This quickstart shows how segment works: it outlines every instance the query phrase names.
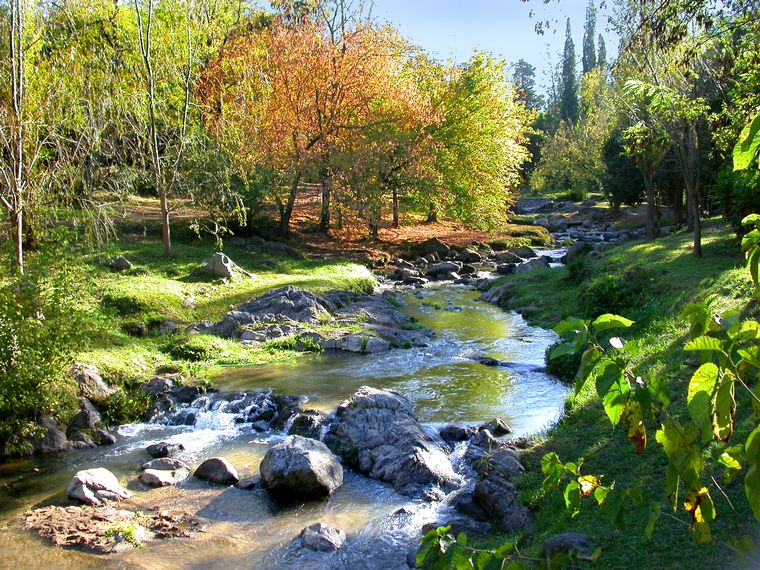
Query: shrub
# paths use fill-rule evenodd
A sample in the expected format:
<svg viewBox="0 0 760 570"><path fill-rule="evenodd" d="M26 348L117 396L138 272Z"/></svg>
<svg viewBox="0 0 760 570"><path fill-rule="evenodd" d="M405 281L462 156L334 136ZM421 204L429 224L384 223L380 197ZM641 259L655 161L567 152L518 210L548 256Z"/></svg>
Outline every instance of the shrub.
<svg viewBox="0 0 760 570"><path fill-rule="evenodd" d="M560 356L553 358L549 358L550 351L563 342L559 341L548 347L545 353L545 360L547 367L547 372L566 382L572 383L580 367L581 361L581 353L573 353Z"/></svg>
<svg viewBox="0 0 760 570"><path fill-rule="evenodd" d="M593 318L606 313L621 314L626 313L642 304L651 293L649 273L642 268L634 267L622 274L614 275L601 275L591 280L582 290L580 296L580 302L586 318Z"/></svg>
<svg viewBox="0 0 760 570"><path fill-rule="evenodd" d="M218 339L208 335L173 335L161 345L160 350L169 355L176 360L183 360L195 362L211 360L218 357L222 354L223 349Z"/></svg>
<svg viewBox="0 0 760 570"><path fill-rule="evenodd" d="M120 389L110 396L103 404L103 420L108 425L117 425L139 421L145 419L152 402L152 397L148 394L138 389Z"/></svg>
<svg viewBox="0 0 760 570"><path fill-rule="evenodd" d="M43 415L51 415L65 421L74 413L76 402L76 386L67 373L73 362L75 352L81 349L84 341L84 320L80 308L81 304L74 294L76 281L66 267L47 266L44 271L32 269L26 276L12 280L0 289L0 441L9 453L22 453L28 451L27 438L37 431L36 419Z"/></svg>
<svg viewBox="0 0 760 570"><path fill-rule="evenodd" d="M715 186L716 193L721 203L724 217L739 236L744 232L741 223L743 218L752 213L760 211L760 170L752 169L741 171L733 171L730 165L725 165L718 173Z"/></svg>

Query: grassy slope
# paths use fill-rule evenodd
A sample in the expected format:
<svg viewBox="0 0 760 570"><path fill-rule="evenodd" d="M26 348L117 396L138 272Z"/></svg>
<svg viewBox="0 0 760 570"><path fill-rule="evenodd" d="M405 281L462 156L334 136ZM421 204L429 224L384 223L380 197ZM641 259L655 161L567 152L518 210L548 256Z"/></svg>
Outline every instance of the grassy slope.
<svg viewBox="0 0 760 570"><path fill-rule="evenodd" d="M374 278L364 266L345 262L325 262L268 256L225 245L224 251L235 263L254 274L253 279L243 278L227 284L196 274L203 260L216 250L211 243L175 243L173 256L168 260L161 255L161 245L153 240L117 242L109 254L118 253L125 255L137 268L148 270L148 275L115 273L95 262L96 255L81 256L82 281L89 284L86 296L92 316L89 347L77 356L78 361L99 365L107 380L118 383L145 378L159 367L185 369L205 377L217 365L243 365L277 361L294 357L299 353L271 348L245 348L235 342L215 339L216 356L211 360L199 363L175 362L159 348L165 340L156 333L155 324L164 320L172 320L182 325L201 320L220 320L230 308L274 288L292 285L319 292L334 289L365 290L374 285ZM125 333L124 326L139 322L153 325L147 337L135 337ZM195 300L192 305L182 302L189 299Z"/></svg>
<svg viewBox="0 0 760 570"><path fill-rule="evenodd" d="M672 398L671 413L682 413L686 389L692 369L684 365L686 354L681 350L688 329L679 314L686 303L701 299L712 293L719 295L713 305L719 310L742 309L746 314L757 311L756 305L747 304L752 291L733 236L719 223L711 223L705 227L703 259L696 259L690 253L690 235L683 233L650 243L634 243L607 247L600 258L586 263L586 280L578 284L570 281L567 269L531 272L511 278L517 285L510 306L519 310L524 308L527 318L534 323L550 327L567 316L583 316L582 295L591 280L600 275L629 275L633 267L645 268L648 284L644 300L625 312L637 324L625 338L638 340L643 348L636 364L643 375L666 378ZM721 568L735 565L734 555L725 547L717 544L702 546L694 545L684 524L666 516L661 517L651 543L636 527L622 532L614 528L609 518L589 501L585 503L580 516L571 521L560 490L544 494L541 490L540 459L546 452L555 451L564 462L584 458L584 473L606 474L605 481L626 487L641 482L667 511L664 499L664 456L650 432L650 444L642 456L634 455L632 447L620 430L613 431L598 400L587 386L573 403L568 403L568 411L563 420L525 454L524 460L528 474L520 482L521 494L536 512L536 525L522 541L526 550L535 554L545 538L559 532L578 531L594 536L603 550L600 568L692 568L697 560L699 568ZM713 528L715 536L725 541L756 533L739 481L725 488L737 511L733 513L726 501L713 489L719 517ZM742 442L751 428L749 420L736 429ZM717 480L722 481L720 469L712 467ZM687 520L682 510L677 517Z"/></svg>

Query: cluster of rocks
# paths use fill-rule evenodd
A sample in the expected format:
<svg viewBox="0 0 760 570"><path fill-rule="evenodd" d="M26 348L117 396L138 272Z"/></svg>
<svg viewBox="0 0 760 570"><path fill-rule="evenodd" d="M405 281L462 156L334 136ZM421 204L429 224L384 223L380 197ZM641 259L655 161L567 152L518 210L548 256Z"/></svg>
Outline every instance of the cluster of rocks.
<svg viewBox="0 0 760 570"><path fill-rule="evenodd" d="M610 210L606 208L597 208L598 200L589 199L582 202L564 201L554 201L549 199L535 198L519 199L515 207L515 212L519 214L538 214L533 223L549 230L558 242L569 240L580 242L601 243L614 243L644 239L646 235L646 228L642 227L622 230L615 229L610 222ZM668 226L660 228L660 236L665 236L673 231L673 227Z"/></svg>
<svg viewBox="0 0 760 570"><path fill-rule="evenodd" d="M395 347L426 346L432 334L429 330L408 330L412 319L397 309L386 295L373 295L340 291L332 291L320 296L304 290L289 286L270 291L259 297L240 305L237 310L231 310L220 322L201 321L190 326L187 332L209 334L235 339L247 345L256 345L278 339L292 338L294 348L304 350L322 349L359 353L373 353L385 351ZM314 328L327 324L346 328L352 325L359 325L368 332L362 334L350 333L341 328L327 336L316 332Z"/></svg>
<svg viewBox="0 0 760 570"><path fill-rule="evenodd" d="M458 250L435 237L420 244L418 251L424 253L413 262L398 258L394 264L394 269L385 275L387 279L409 285L420 287L431 281L452 281L459 283L471 284L475 276L484 272L500 275L519 273L538 268L546 268L556 260L551 257L538 254L533 248L526 246L517 247L502 251L495 251L484 245L480 251L465 247Z"/></svg>

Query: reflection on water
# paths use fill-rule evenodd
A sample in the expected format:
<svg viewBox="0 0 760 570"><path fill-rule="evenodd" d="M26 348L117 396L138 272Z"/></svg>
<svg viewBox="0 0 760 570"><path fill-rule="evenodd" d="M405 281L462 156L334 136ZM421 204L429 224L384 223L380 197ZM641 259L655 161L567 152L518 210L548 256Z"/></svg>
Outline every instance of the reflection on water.
<svg viewBox="0 0 760 570"><path fill-rule="evenodd" d="M0 549L3 567L111 568L402 568L420 525L433 519L444 504L418 505L396 494L391 487L347 471L345 484L329 499L286 508L273 504L262 490L210 487L191 478L174 487L146 491L136 480L140 464L148 459L143 450L149 444L164 440L183 444L186 450L178 457L193 464L213 455L225 455L238 469L242 478L253 477L270 443L279 440L283 434L258 434L234 422L235 414L213 409L199 413L197 425L171 427L152 423L122 426L116 446L72 452L64 456L18 460L0 464L0 512L7 524L0 527ZM404 294L405 311L438 334L427 347L399 350L373 356L321 355L278 366L231 370L217 379L221 390L231 392L271 388L280 393L308 396L307 407L330 411L362 385L399 390L413 401L423 423L478 423L499 416L512 425L515 435L535 433L557 418L567 390L542 370L544 350L557 338L549 331L528 326L520 316L475 302L476 294L452 285L422 290L421 299L410 293ZM161 541L118 557L100 557L52 548L19 529L20 514L31 506L64 500L65 487L75 470L103 465L114 472L134 492L133 505L144 510L158 504L197 513L211 523L207 531L188 541ZM329 555L311 555L288 546L303 527L321 521L347 531L351 547ZM474 354L490 356L505 362L507 366L487 367L471 359ZM409 514L394 514L401 507L412 508Z"/></svg>

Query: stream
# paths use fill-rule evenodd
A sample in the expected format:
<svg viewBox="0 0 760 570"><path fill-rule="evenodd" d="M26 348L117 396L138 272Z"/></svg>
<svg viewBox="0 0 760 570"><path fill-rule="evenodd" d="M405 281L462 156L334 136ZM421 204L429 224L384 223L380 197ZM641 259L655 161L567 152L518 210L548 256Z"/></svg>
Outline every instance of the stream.
<svg viewBox="0 0 760 570"><path fill-rule="evenodd" d="M447 500L425 504L397 494L391 486L347 470L344 484L328 499L287 507L276 506L261 488L249 491L231 487L215 487L190 478L173 487L146 489L137 480L141 464L149 459L144 447L162 441L184 444L185 450L176 457L194 465L211 456L225 456L237 468L242 479L253 477L268 447L284 438L285 433L254 432L249 424L237 424L235 402L242 401L242 392L267 389L308 398L303 407L329 412L363 385L397 390L413 401L420 421L435 428L450 423L475 426L498 416L512 426L511 438L538 433L559 417L568 389L544 371L544 350L557 339L553 332L530 326L518 315L476 301L478 294L461 285L440 284L401 293L404 311L438 334L428 346L364 356L336 354L306 356L290 363L246 369L231 369L215 380L220 393L207 395L190 405L197 417L195 426L168 426L157 423L122 425L116 445L70 452L62 456L29 458L0 463L0 549L3 567L94 568L324 568L393 570L406 567L406 555L418 539L420 527L449 507ZM138 509L158 505L187 510L208 521L208 528L191 539L157 541L122 555L101 556L54 548L21 528L20 515L28 508L64 501L66 485L76 470L103 466L114 472L134 495L131 501ZM290 545L305 526L320 521L345 531L349 542L335 554L315 553ZM474 354L497 358L508 365L490 368L471 359ZM459 446L452 451L452 461L463 476L468 477Z"/></svg>

